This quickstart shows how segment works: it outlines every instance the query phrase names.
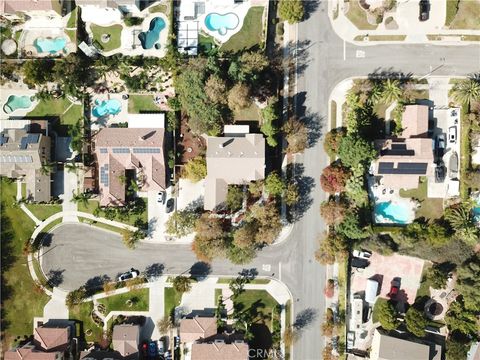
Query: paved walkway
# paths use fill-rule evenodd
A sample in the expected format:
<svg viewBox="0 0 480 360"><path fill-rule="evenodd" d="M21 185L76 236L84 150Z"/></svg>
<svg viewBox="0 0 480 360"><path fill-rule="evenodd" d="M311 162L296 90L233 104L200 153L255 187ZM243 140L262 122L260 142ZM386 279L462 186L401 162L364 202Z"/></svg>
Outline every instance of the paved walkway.
<svg viewBox="0 0 480 360"><path fill-rule="evenodd" d="M480 36L480 30L460 29L449 29L444 26L446 15L446 1L436 1L431 8L429 19L424 22L419 22L418 17L419 10L418 1L408 1L401 3L397 2L397 6L396 10L385 13L384 19L392 17L398 25L396 29L388 29L385 25L385 20L374 29L360 30L354 25L346 15L348 11L350 4L341 0L328 1L328 14L334 30L343 40L360 45L376 45L379 41L372 40L371 36L383 36L402 35L406 36L405 41L396 41L391 39L387 39L379 42L395 44L404 43L426 43L444 45L465 45L472 42L462 40L462 35L475 35ZM437 35L442 37L441 41L437 40L433 40L432 35ZM365 42L363 39L367 35L370 39ZM339 15L335 18L334 13ZM430 40L426 35L430 35ZM361 36L362 40L358 40Z"/></svg>
<svg viewBox="0 0 480 360"><path fill-rule="evenodd" d="M23 196L22 195L22 183L21 179L17 179L16 181L17 189L16 196L16 200L19 201L21 200Z"/></svg>
<svg viewBox="0 0 480 360"><path fill-rule="evenodd" d="M65 303L66 293L54 287L53 291L52 296L49 302L45 305L43 313L44 318L49 319L69 319L69 312L68 308Z"/></svg>
<svg viewBox="0 0 480 360"><path fill-rule="evenodd" d="M79 222L78 217L73 214L73 212L77 211L77 204L72 201L74 194L78 192L77 175L76 171L69 172L67 169L64 173L64 190L62 208L64 215L64 222Z"/></svg>

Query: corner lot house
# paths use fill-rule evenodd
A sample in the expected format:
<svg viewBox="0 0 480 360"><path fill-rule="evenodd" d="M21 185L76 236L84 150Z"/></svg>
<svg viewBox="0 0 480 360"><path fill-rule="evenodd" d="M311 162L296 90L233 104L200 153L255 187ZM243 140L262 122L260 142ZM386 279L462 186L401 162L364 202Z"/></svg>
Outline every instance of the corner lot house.
<svg viewBox="0 0 480 360"><path fill-rule="evenodd" d="M113 330L112 341L113 349L119 352L121 356L125 358L134 359L138 358L139 336L140 330L138 325L116 325Z"/></svg>
<svg viewBox="0 0 480 360"><path fill-rule="evenodd" d="M46 351L64 351L68 348L70 340L70 327L53 328L45 327L36 327L34 334L34 343L37 348Z"/></svg>
<svg viewBox="0 0 480 360"><path fill-rule="evenodd" d="M226 200L228 189L228 185L232 184L239 185L248 183L250 181L262 180L265 176L265 140L262 134L257 134L249 133L249 126L225 126L225 136L221 137L206 136L207 152L206 156L207 168L207 175L205 183L205 197L204 206L205 210L214 210L221 206Z"/></svg>
<svg viewBox="0 0 480 360"><path fill-rule="evenodd" d="M96 136L94 144L97 163L100 176L99 182L100 200L100 206L120 206L124 204L126 199L126 188L131 180L135 181L141 191L157 191L164 190L166 186L165 164L164 157L164 128L103 128Z"/></svg>
<svg viewBox="0 0 480 360"><path fill-rule="evenodd" d="M4 129L0 134L0 175L17 179L23 178L26 183L27 196L38 202L46 202L50 200L51 192L51 186L50 175L41 171L42 164L50 161L50 148L51 138L41 133L31 133L25 129Z"/></svg>
<svg viewBox="0 0 480 360"><path fill-rule="evenodd" d="M202 343L193 343L191 350L191 360L249 360L249 348L248 344L242 341L237 341L230 343L226 343L222 340L215 340L214 342Z"/></svg>
<svg viewBox="0 0 480 360"><path fill-rule="evenodd" d="M434 156L432 146L432 139L428 137L428 106L422 105L407 105L402 117L402 124L403 132L401 137L378 140L375 143L377 148L380 152L380 156L373 165L373 174L381 178L382 184L386 187L399 190L398 189L402 188L406 189L417 188L420 176L425 176L430 177L434 175Z"/></svg>
<svg viewBox="0 0 480 360"><path fill-rule="evenodd" d="M440 360L442 357L442 353L441 346L433 343L419 343L393 337L383 334L376 329L373 337L370 355L370 360Z"/></svg>
<svg viewBox="0 0 480 360"><path fill-rule="evenodd" d="M181 320L180 325L180 337L182 342L187 343L192 343L199 339L205 339L210 337L216 335L217 331L216 318L214 317L202 317L196 316L192 318L185 318Z"/></svg>

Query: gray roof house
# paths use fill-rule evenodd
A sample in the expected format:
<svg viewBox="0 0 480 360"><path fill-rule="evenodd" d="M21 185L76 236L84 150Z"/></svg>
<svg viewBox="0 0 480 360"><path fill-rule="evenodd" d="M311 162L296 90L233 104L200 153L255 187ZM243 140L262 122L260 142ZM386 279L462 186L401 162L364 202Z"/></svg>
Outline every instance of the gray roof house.
<svg viewBox="0 0 480 360"><path fill-rule="evenodd" d="M118 351L123 358L138 358L139 343L140 329L138 325L125 324L114 326L112 337L112 343L114 351Z"/></svg>
<svg viewBox="0 0 480 360"><path fill-rule="evenodd" d="M205 193L204 206L205 210L214 210L224 203L226 199L228 189L228 185L233 184L239 185L258 180L264 179L265 173L265 140L262 134L244 133L230 133L229 136L220 137L206 136L207 146L206 160L207 166L207 176L205 182Z"/></svg>
<svg viewBox="0 0 480 360"><path fill-rule="evenodd" d="M50 200L51 194L51 180L49 174L43 174L41 170L43 162L50 162L50 137L44 135L40 133L31 133L24 129L4 129L0 134L0 175L15 179L24 178L26 183L27 197L32 197L34 201L41 202L46 202Z"/></svg>

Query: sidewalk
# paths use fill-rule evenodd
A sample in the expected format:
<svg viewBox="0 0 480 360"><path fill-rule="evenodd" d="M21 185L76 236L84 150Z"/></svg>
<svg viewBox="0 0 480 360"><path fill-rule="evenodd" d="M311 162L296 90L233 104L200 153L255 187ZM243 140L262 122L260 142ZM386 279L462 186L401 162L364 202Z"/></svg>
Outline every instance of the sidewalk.
<svg viewBox="0 0 480 360"><path fill-rule="evenodd" d="M446 17L446 1L437 1L430 11L429 20L422 22L418 20L419 8L418 1L397 2L396 10L389 11L385 13L381 24L371 24L365 11L365 28L370 27L370 29L360 30L346 15L348 11L355 11L360 13L364 11L358 4L353 10L348 8L352 6L351 3L340 0L330 0L328 3L328 15L334 31L343 39L356 45L366 46L381 43L401 44L404 43L425 43L443 45L467 45L470 43L478 44L478 41L467 41L461 36L480 36L480 30L460 29L449 29L444 26ZM388 21L396 26L386 25L386 18L392 18Z"/></svg>

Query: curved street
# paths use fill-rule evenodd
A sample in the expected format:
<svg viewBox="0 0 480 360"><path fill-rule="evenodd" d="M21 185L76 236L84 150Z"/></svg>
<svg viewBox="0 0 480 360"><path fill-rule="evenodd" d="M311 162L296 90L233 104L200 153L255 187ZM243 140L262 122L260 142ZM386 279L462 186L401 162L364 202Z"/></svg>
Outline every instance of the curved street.
<svg viewBox="0 0 480 360"><path fill-rule="evenodd" d="M352 76L365 76L377 71L400 72L417 76L436 75L463 76L480 71L480 46L388 45L361 47L346 43L336 35L331 26L327 11L327 2L309 2L310 13L307 20L297 26L298 42L297 54L298 62L297 94L294 99L299 117L306 118L317 137L323 136L329 123L328 116L328 100L331 90L341 81ZM288 286L294 298L294 316L301 315L305 327L299 340L294 347L294 359L317 359L321 356L320 325L324 308L323 288L325 283L325 268L315 261L314 253L318 246L317 238L326 229L319 215L319 205L326 195L320 190L319 175L328 162L321 140L317 139L315 145L296 158L297 162L304 165L303 178L311 180L310 193L305 203L306 211L296 224L289 238L280 244L272 246L260 252L255 260L247 266L235 266L226 261L216 261L212 264L211 274L234 275L243 268L256 268L259 275L276 277ZM69 290L84 284L88 280L105 275L111 278L133 266L142 270L153 264L163 265L163 273L172 274L188 272L197 260L188 245L158 245L141 243L135 251L126 250L118 235L80 224L64 224L53 231L50 245L45 248L42 259L44 271L60 271L63 279L61 287Z"/></svg>

